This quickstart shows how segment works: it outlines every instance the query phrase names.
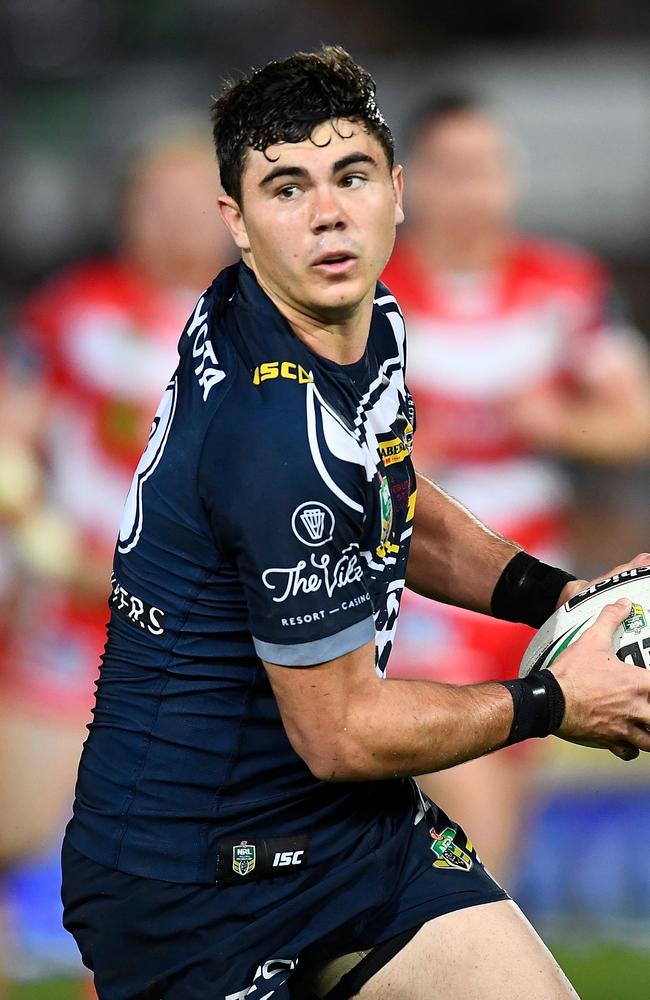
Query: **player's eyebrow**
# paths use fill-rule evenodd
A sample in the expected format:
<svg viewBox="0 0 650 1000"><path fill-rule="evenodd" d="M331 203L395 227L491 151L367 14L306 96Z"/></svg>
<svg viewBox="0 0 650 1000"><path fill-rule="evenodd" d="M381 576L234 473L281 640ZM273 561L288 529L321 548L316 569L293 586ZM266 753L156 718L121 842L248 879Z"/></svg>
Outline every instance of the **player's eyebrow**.
<svg viewBox="0 0 650 1000"><path fill-rule="evenodd" d="M356 163L365 163L373 166L377 166L377 162L371 155L360 152L353 152L335 162L332 168L332 173L337 173Z"/></svg>
<svg viewBox="0 0 650 1000"><path fill-rule="evenodd" d="M308 171L303 167L285 165L274 168L260 180L259 185L261 188L267 186L278 178L284 176L291 178L307 179L309 175ZM360 152L353 152L336 161L332 167L332 173L335 174L340 172L350 166L359 163L365 163L373 166L377 166L377 162L373 157L368 154Z"/></svg>
<svg viewBox="0 0 650 1000"><path fill-rule="evenodd" d="M289 177L295 177L303 179L307 178L308 174L307 170L301 167L293 166L279 166L273 169L260 180L259 186L263 187L280 177L285 175Z"/></svg>

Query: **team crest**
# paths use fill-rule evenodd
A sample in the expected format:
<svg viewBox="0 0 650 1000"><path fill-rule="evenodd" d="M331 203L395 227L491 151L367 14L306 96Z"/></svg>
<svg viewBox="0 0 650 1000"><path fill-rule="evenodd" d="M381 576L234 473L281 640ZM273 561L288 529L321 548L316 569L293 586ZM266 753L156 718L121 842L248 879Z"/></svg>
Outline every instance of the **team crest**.
<svg viewBox="0 0 650 1000"><path fill-rule="evenodd" d="M254 870L256 863L256 850L255 845L249 844L244 839L240 844L233 846L233 861L232 866L235 873L242 876L248 875Z"/></svg>
<svg viewBox="0 0 650 1000"><path fill-rule="evenodd" d="M451 868L463 871L469 871L473 865L473 860L467 852L458 847L454 840L457 831L452 827L446 827L439 835L432 826L430 832L433 842L430 849L436 856L433 866L437 868ZM472 851L472 844L468 839L467 844L468 850Z"/></svg>
<svg viewBox="0 0 650 1000"><path fill-rule="evenodd" d="M623 627L626 632L638 635L647 626L647 622L643 607L638 604L633 604L630 614L623 622Z"/></svg>

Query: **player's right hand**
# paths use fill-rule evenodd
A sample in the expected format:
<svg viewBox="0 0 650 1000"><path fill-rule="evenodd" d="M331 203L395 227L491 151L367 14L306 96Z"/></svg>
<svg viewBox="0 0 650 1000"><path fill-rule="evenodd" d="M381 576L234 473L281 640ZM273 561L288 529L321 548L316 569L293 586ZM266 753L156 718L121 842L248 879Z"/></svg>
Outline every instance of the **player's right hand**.
<svg viewBox="0 0 650 1000"><path fill-rule="evenodd" d="M553 665L553 672L561 686L566 702L565 715L557 735L571 742L605 748L624 761L636 758L641 750L650 751L650 672L620 661L613 650L614 632L631 611L631 602L625 598L604 607L592 626L560 655Z"/></svg>

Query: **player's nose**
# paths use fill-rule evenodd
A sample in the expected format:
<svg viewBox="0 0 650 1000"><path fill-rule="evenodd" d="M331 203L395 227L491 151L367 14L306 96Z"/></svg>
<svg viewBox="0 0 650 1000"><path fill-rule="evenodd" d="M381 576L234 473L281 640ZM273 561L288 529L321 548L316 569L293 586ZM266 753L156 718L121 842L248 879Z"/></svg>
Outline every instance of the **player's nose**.
<svg viewBox="0 0 650 1000"><path fill-rule="evenodd" d="M345 216L342 206L335 190L328 185L324 185L315 189L312 212L312 230L318 234L331 230L343 230L346 225Z"/></svg>

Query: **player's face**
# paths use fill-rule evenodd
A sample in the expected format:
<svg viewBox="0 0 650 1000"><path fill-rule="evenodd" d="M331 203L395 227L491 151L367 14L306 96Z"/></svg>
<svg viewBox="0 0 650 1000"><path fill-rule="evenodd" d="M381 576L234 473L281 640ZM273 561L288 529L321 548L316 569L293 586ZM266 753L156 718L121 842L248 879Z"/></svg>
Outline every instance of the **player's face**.
<svg viewBox="0 0 650 1000"><path fill-rule="evenodd" d="M264 288L277 303L323 322L335 322L354 315L361 303L374 293L375 283L388 261L394 242L396 224L402 221L401 200L402 189L401 168L390 170L381 144L360 125L342 119L334 129L329 122L317 126L310 139L295 143L282 143L262 151L249 150L243 174L241 208L231 198L220 198L222 214L244 256Z"/></svg>
<svg viewBox="0 0 650 1000"><path fill-rule="evenodd" d="M447 229L469 231L508 224L513 210L515 193L511 156L506 137L498 126L488 118L476 112L465 112L450 116L429 128L425 126L416 142L409 165L408 201L415 221L422 226L437 225Z"/></svg>

